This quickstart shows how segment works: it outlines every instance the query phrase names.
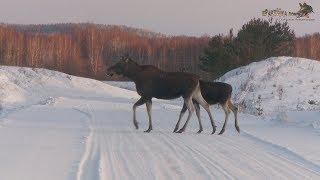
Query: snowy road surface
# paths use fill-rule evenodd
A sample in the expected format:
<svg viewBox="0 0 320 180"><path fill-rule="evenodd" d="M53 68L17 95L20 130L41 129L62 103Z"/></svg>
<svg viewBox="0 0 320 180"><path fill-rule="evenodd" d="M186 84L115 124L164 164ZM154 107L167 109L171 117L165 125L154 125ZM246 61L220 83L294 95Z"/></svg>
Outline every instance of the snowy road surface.
<svg viewBox="0 0 320 180"><path fill-rule="evenodd" d="M241 135L236 134L232 128L230 132L223 136L209 135L209 131L201 135L195 134L195 131L182 134L175 134L171 133L172 128L178 112L162 112L167 110L158 107L154 114L156 121L156 129L151 134L147 134L140 131L135 131L130 123L128 125L129 118L124 118L123 114L130 114L132 108L126 104L113 102L112 104L121 108L123 110L118 110L118 108L105 111L104 109L84 111L90 120L91 132L87 140L87 148L78 172L78 179L195 179L253 179L260 178L265 179L269 178L290 179L315 179L319 178L320 172L318 166L307 161L295 154L271 144L261 141L245 133ZM114 113L109 121L105 114L110 114ZM88 102L90 108L98 102ZM140 113L140 117L146 114ZM144 129L147 125L143 123ZM107 102L105 106L109 106Z"/></svg>
<svg viewBox="0 0 320 180"><path fill-rule="evenodd" d="M318 139L320 134L318 130L308 126L287 125L275 122L259 119L253 116L241 114L240 121L241 135L236 132L233 125L234 121L231 116L228 126L224 135L210 135L211 131L207 115L202 110L202 119L205 130L202 134L196 134L198 124L194 116L184 134L172 134L180 109L176 102L155 100L153 104L153 115L154 129L150 134L142 131L147 128L147 117L144 105L138 108L137 118L140 123L140 130L135 130L132 123L132 105L136 100L138 96L133 92L112 87L103 83L87 79L82 80L71 77L73 86L56 85L61 86L61 90L53 92L48 89L50 93L50 98L14 109L4 110L0 120L0 179L7 180L69 180L142 179L288 179L320 179L320 162L319 158L320 146ZM212 109L220 131L223 115L220 110ZM313 143L308 143L303 141L313 141ZM299 134L295 137L295 131Z"/></svg>
<svg viewBox="0 0 320 180"><path fill-rule="evenodd" d="M232 120L224 136L210 135L208 120L204 115L207 130L201 135L196 134L196 123L192 123L187 132L183 134L175 134L171 133L179 111L178 107L170 106L163 106L163 103L155 103L153 112L154 120L154 132L147 134L133 128L131 121L131 110L132 100L114 99L107 100L103 98L94 100L84 98L78 99L61 98L53 105L36 105L8 116L4 121L6 125L1 130L0 136L7 139L11 142L1 141L1 163L0 170L2 178L7 179L85 179L89 180L102 179L267 179L271 178L284 179L320 179L320 170L319 166L286 149L263 141L244 132L239 135L234 131ZM138 113L141 128L148 127L144 106ZM242 121L241 127L245 132L246 124ZM219 114L219 120L223 117Z"/></svg>

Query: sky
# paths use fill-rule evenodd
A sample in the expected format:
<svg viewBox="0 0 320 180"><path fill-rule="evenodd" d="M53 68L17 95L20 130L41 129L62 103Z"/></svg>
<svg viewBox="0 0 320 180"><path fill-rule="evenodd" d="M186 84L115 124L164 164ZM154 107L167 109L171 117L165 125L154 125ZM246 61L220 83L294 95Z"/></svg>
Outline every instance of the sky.
<svg viewBox="0 0 320 180"><path fill-rule="evenodd" d="M270 9L281 8L285 10L295 11L299 10L298 2L305 2L313 7L315 13L310 15L315 21L289 21L290 26L294 29L297 36L320 31L320 0L299 1L295 0L285 0L281 1L277 0L0 0L1 4L0 9L0 22L6 23L27 24L41 24L71 22L77 23L82 22L87 22L103 24L124 25L145 29L170 35L189 35L194 36L225 34L232 28L236 31L245 23L254 18L262 18L261 11L265 9Z"/></svg>

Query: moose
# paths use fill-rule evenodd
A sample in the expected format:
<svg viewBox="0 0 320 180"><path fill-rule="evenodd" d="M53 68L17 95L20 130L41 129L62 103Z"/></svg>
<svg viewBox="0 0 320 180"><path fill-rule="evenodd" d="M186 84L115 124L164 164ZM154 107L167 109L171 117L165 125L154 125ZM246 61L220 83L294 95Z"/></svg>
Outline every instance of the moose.
<svg viewBox="0 0 320 180"><path fill-rule="evenodd" d="M186 123L187 124L191 117L195 109L193 103L193 101L197 102L200 105L206 110L209 116L211 122L212 128L212 134L214 134L216 130L216 127L210 111L209 105L202 96L200 87L199 82L199 77L196 75L184 72L166 72L159 69L153 66L149 65L140 65L128 57L123 57L114 65L107 69L107 75L112 76L115 74L124 76L130 79L135 83L137 92L141 97L133 106L133 123L136 129L138 129L138 123L136 119L136 108L141 105L146 104L147 111L149 120L149 128L143 132L150 132L152 129L152 119L151 114L152 102L152 98L165 99L173 99L183 97L185 106L189 113L187 118ZM181 110L179 118L180 120L183 114Z"/></svg>
<svg viewBox="0 0 320 180"><path fill-rule="evenodd" d="M228 119L231 110L233 112L235 119L235 126L236 130L240 133L240 128L239 128L237 115L238 109L231 101L232 90L232 86L229 84L221 82L208 82L200 80L199 82L202 95L206 102L210 104L211 105L217 104L221 105L225 113L225 118L224 123L222 129L219 133L219 135L223 134L225 130ZM186 111L187 109L185 103L181 111L181 114L173 132L175 132L180 133L184 131L187 125L187 121L184 125L178 132L178 130L181 119L183 115ZM199 131L196 133L201 133L203 129L200 117L200 108L199 104L195 101L193 101L195 109L199 124Z"/></svg>
<svg viewBox="0 0 320 180"><path fill-rule="evenodd" d="M223 109L225 114L225 118L224 123L222 129L219 133L219 135L223 134L225 130L229 115L231 111L233 112L235 119L235 126L236 130L240 133L240 129L238 123L238 119L237 115L238 111L238 107L234 106L232 102L231 101L232 90L232 86L229 84L221 82L209 82L201 80L199 82L202 95L206 102L212 105L218 104L222 106ZM183 115L186 111L186 105L184 104L182 109L181 112L182 116L180 116L178 121L175 127L173 132L178 133L183 133L187 125L187 123L178 131L179 126L181 119ZM203 130L201 121L200 116L200 108L199 104L195 101L193 101L199 125L199 129L197 133L201 133ZM180 71L184 72L186 69L181 67Z"/></svg>

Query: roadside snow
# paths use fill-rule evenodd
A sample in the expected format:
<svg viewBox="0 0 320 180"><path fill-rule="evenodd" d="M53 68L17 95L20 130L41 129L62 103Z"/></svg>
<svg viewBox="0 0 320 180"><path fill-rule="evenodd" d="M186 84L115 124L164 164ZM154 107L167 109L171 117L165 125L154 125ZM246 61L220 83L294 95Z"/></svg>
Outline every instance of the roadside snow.
<svg viewBox="0 0 320 180"><path fill-rule="evenodd" d="M110 85L113 86L118 87L123 89L127 89L130 90L135 91L136 89L134 82L128 81L105 81L105 83Z"/></svg>
<svg viewBox="0 0 320 180"><path fill-rule="evenodd" d="M223 76L218 80L232 84L234 91L233 99L239 104L246 113L255 114L272 114L272 112L314 110L320 110L320 62L303 58L281 57L273 57L259 62L255 62L243 67L238 68L231 71Z"/></svg>
<svg viewBox="0 0 320 180"><path fill-rule="evenodd" d="M102 94L108 94L114 97L132 97L132 92L131 92L110 86L102 82L90 79L77 77L62 73L45 69L17 67L0 66L0 98L1 108L4 112L36 104L42 104L53 103L61 94L73 97L80 97L84 95L94 97L98 97Z"/></svg>

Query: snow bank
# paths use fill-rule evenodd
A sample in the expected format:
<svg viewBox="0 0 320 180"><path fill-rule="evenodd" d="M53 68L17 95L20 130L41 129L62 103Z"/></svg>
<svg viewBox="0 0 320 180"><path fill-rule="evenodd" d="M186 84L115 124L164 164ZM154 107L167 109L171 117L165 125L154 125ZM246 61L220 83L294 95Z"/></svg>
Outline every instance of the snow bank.
<svg viewBox="0 0 320 180"><path fill-rule="evenodd" d="M233 70L227 73L218 80L229 83L233 86L233 98L236 103L238 103L244 112L257 115L261 115L286 111L320 110L320 62L303 58L283 57L273 57L259 62L255 62L248 65Z"/></svg>
<svg viewBox="0 0 320 180"><path fill-rule="evenodd" d="M0 66L0 106L2 113L8 110L36 104L53 104L56 99L62 94L67 95L70 97L77 97L86 96L90 94L94 97L99 97L99 95L108 95L112 97L129 97L127 98L137 97L136 93L108 85L102 82L96 80L78 77L55 71L43 69L35 68Z"/></svg>
<svg viewBox="0 0 320 180"><path fill-rule="evenodd" d="M273 115L275 116L268 117L274 122L278 122L290 125L298 126L299 127L311 127L314 129L320 129L320 112L318 111L289 111L285 112L280 112L276 114Z"/></svg>
<svg viewBox="0 0 320 180"><path fill-rule="evenodd" d="M305 110L310 111L320 110L320 62L303 58L281 57L274 57L258 62L252 63L246 66L238 68L227 73L218 80L232 84L234 89L233 96L234 101L239 104L243 112L258 115L264 115L281 112L290 111L301 111ZM71 97L76 96L83 96L91 91L92 97L97 97L102 94L107 94L113 97L120 97L137 98L137 94L128 90L135 90L135 86L133 82L102 82L90 79L77 77L54 71L43 69L19 67L0 66L0 109L7 109L36 104L52 104L61 93L67 94ZM84 92L79 94L80 91Z"/></svg>
<svg viewBox="0 0 320 180"><path fill-rule="evenodd" d="M105 83L110 85L113 86L121 88L130 90L135 91L136 91L136 88L134 82L126 81L105 81Z"/></svg>

